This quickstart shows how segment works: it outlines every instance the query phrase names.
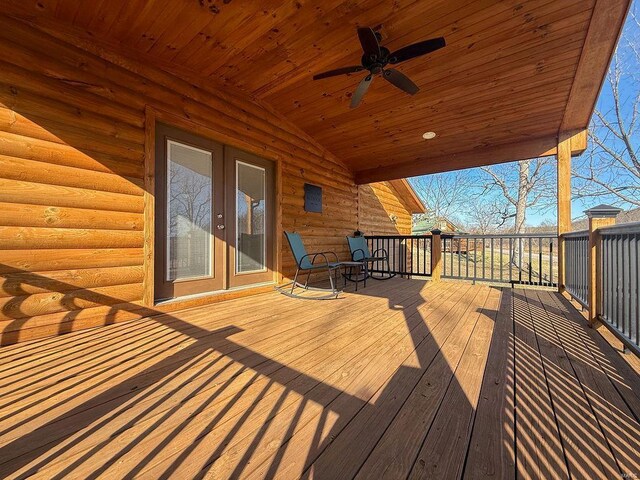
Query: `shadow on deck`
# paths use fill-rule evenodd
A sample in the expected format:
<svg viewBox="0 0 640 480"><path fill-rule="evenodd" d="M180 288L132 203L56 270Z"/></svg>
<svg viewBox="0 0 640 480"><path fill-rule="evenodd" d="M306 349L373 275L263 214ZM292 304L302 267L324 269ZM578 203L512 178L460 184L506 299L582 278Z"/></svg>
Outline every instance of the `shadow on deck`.
<svg viewBox="0 0 640 480"><path fill-rule="evenodd" d="M336 301L302 301L271 293L1 348L0 476L5 477L152 478L455 478L532 476L539 478L607 478L640 473L640 383L636 374L596 332L585 327L583 319L563 297L553 292L453 283L434 284L397 278L346 294Z"/></svg>

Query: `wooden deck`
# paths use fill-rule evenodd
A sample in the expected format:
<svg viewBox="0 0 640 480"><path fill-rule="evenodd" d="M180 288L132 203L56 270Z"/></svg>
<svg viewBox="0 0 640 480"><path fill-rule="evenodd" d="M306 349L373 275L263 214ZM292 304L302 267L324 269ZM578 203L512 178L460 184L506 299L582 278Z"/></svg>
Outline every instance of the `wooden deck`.
<svg viewBox="0 0 640 480"><path fill-rule="evenodd" d="M373 281L366 289L324 302L298 300L272 293L133 322L124 323L0 349L1 414L0 423L0 479L34 475L41 478L323 478L514 478L621 478L622 474L640 475L640 382L637 375L596 332L585 327L584 320L563 297L552 292L455 283L430 284L416 280Z"/></svg>

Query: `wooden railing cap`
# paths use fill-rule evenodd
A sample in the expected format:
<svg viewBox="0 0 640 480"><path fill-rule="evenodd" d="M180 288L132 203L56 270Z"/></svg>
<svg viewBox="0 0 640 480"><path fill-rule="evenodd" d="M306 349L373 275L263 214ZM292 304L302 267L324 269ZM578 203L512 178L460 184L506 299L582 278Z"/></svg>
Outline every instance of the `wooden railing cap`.
<svg viewBox="0 0 640 480"><path fill-rule="evenodd" d="M602 204L584 211L588 218L615 218L623 210L620 208L603 204Z"/></svg>

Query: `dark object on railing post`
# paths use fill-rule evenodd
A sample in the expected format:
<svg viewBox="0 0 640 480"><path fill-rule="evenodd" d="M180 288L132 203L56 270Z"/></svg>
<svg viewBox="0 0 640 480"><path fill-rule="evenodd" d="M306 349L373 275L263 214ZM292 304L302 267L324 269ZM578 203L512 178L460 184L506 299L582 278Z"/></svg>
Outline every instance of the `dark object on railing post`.
<svg viewBox="0 0 640 480"><path fill-rule="evenodd" d="M589 325L593 326L598 317L602 312L602 267L602 244L598 228L615 225L617 215L623 210L612 206L604 205L600 205L585 211L588 218L589 228L588 265L588 317Z"/></svg>
<svg viewBox="0 0 640 480"><path fill-rule="evenodd" d="M442 267L442 250L441 233L442 233L439 229L435 229L431 231L432 236L431 253L431 273L432 281L437 282L441 281Z"/></svg>

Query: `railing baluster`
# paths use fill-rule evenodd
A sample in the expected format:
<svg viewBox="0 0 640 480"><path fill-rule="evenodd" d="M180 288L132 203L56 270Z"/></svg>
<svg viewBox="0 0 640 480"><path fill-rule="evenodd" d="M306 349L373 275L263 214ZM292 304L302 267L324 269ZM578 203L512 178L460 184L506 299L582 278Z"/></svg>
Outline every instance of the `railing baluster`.
<svg viewBox="0 0 640 480"><path fill-rule="evenodd" d="M541 286L543 281L543 274L542 255L542 238L538 239L538 285Z"/></svg>
<svg viewBox="0 0 640 480"><path fill-rule="evenodd" d="M483 236L482 241L482 252L481 256L482 260L482 278L484 281L485 277L485 260L486 248L485 239Z"/></svg>
<svg viewBox="0 0 640 480"><path fill-rule="evenodd" d="M612 303L613 275L613 266L612 255L613 251L612 246L612 237L607 237L606 247L607 249L607 264L606 275L607 273L606 282L607 286L606 290L607 294L606 317L609 322L612 322L612 316L613 312Z"/></svg>
<svg viewBox="0 0 640 480"><path fill-rule="evenodd" d="M491 278L492 282L495 278L494 277L494 239L495 238L491 237L490 242L490 252L491 272Z"/></svg>
<svg viewBox="0 0 640 480"><path fill-rule="evenodd" d="M616 249L615 253L616 263L615 286L616 303L615 318L616 325L619 330L621 326L621 307L622 297L620 289L621 287L621 259L622 261L621 252L621 236L616 235Z"/></svg>
<svg viewBox="0 0 640 480"><path fill-rule="evenodd" d="M503 239L501 236L500 241L500 248L499 263L500 271L499 269L500 275L500 280L502 283L503 279L503 256L504 258L503 249Z"/></svg>
<svg viewBox="0 0 640 480"><path fill-rule="evenodd" d="M409 271L410 271L412 275L414 271L413 265L414 257L414 250L415 252L414 245L414 239L415 238L411 237L410 242L411 247L410 252L410 260L409 258L410 266Z"/></svg>
<svg viewBox="0 0 640 480"><path fill-rule="evenodd" d="M458 265L457 276L461 278L461 258L462 244L462 240L458 240L457 245L457 251ZM453 255L452 258L452 273L453 271Z"/></svg>
<svg viewBox="0 0 640 480"><path fill-rule="evenodd" d="M477 278L477 238L474 238L474 247L473 252L474 250L474 255L473 268L474 266L473 273L473 280L475 281Z"/></svg>
<svg viewBox="0 0 640 480"><path fill-rule="evenodd" d="M460 267L460 240L455 240L454 238L450 238L450 275L455 277L459 277ZM454 259L457 258L458 269L455 271L454 264Z"/></svg>
<svg viewBox="0 0 640 480"><path fill-rule="evenodd" d="M532 240L530 236L528 240L529 256L529 263L528 268L529 272L528 279L528 283L531 284L532 282Z"/></svg>
<svg viewBox="0 0 640 480"><path fill-rule="evenodd" d="M635 306L635 314L633 317L635 321L635 330L631 334L630 338L634 341L636 345L640 345L640 304L638 303L640 300L640 281L637 274L633 276L634 286L633 293L634 291L633 303ZM639 259L638 254L638 249L639 237L636 233L633 238L635 257L632 263L634 269L638 270Z"/></svg>
<svg viewBox="0 0 640 480"><path fill-rule="evenodd" d="M626 299L625 304L627 304L626 311L626 332L628 337L632 338L633 326L632 306L633 302L633 284L632 277L634 277L633 264L631 261L631 256L633 237L634 236L628 235L626 245L626 253L628 261L625 263L627 280L626 285ZM635 276L637 277L637 271Z"/></svg>
<svg viewBox="0 0 640 480"><path fill-rule="evenodd" d="M513 239L509 237L509 250L508 254L509 260L508 258L509 272L509 283L513 283L512 273L513 257L514 253L513 248Z"/></svg>

